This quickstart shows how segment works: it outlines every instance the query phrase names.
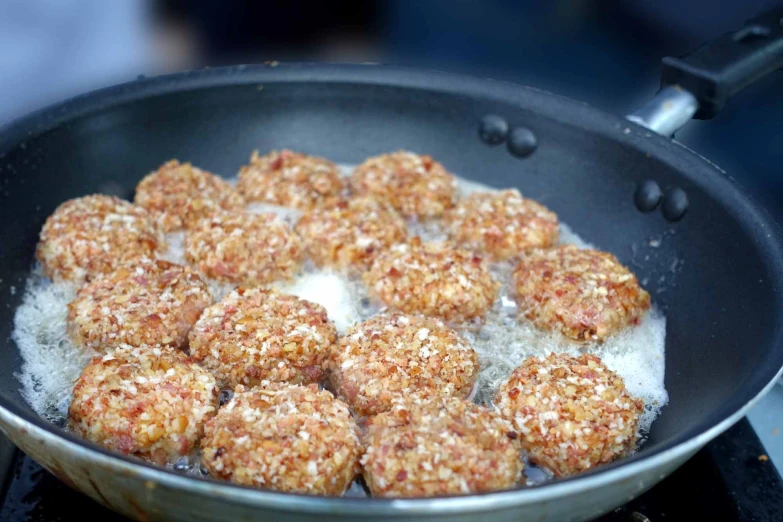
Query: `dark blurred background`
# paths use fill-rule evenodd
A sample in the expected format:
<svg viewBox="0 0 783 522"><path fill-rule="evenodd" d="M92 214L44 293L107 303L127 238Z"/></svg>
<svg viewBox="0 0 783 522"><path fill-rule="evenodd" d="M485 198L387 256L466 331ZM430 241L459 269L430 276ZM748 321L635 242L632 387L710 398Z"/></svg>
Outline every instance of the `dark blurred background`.
<svg viewBox="0 0 783 522"><path fill-rule="evenodd" d="M608 111L626 113L656 92L661 56L682 54L738 26L757 12L783 3L769 0L626 0L550 0L546 1L468 0L277 2L242 0L0 0L0 123L72 94L134 78L208 65L298 60L344 62L385 62L477 74L521 83L582 100ZM753 191L770 207L783 207L783 73L774 74L738 95L714 121L694 122L678 133L677 139L716 162Z"/></svg>

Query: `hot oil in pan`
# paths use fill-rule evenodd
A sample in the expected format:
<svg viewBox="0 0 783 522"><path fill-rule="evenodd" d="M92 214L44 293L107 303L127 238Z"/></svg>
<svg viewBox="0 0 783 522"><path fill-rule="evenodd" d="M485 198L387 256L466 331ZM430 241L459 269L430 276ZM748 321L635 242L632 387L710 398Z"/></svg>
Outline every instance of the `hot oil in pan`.
<svg viewBox="0 0 783 522"><path fill-rule="evenodd" d="M15 313L13 337L23 359L22 371L16 375L20 383L22 396L38 414L57 424L63 424L74 382L93 354L76 348L71 342L66 331L67 304L76 296L76 289L68 283L51 283L37 266L28 279L22 303Z"/></svg>
<svg viewBox="0 0 783 522"><path fill-rule="evenodd" d="M499 296L480 330L466 329L461 332L472 344L479 355L481 366L474 401L489 404L498 385L529 355L541 356L553 351L575 354L584 351L595 354L623 378L630 393L644 400L645 410L640 422L640 432L643 437L669 398L664 387L665 351L665 316L653 306L640 325L625 330L600 344L576 345L558 336L541 332L524 319L518 319L516 307L510 293L509 276L512 268L511 264L496 264L492 269L494 277L504 284ZM34 269L27 281L23 302L16 313L13 337L24 360L21 373L17 374L22 395L37 413L56 424L64 425L73 384L84 366L94 354L78 349L69 341L66 331L67 304L75 297L75 289L67 284L54 284L44 277L39 269ZM323 305L340 333L378 312L378 308L372 304L363 285L337 272L306 266L301 276L289 283L280 285L280 289ZM255 212L274 212L292 225L300 217L297 211L271 205L251 204L249 210ZM184 264L182 245L183 233L167 235L169 251L161 257ZM409 227L411 234L421 235L424 240L439 240L445 237L437 225L412 223ZM182 472L203 475L197 454L192 455L175 466ZM560 241L583 247L591 246L561 223ZM467 180L460 180L460 194L493 189ZM526 473L529 484L544 481L548 476L539 469L530 466ZM214 298L219 299L232 288L228 285L209 282ZM355 483L347 495L364 496L364 489Z"/></svg>

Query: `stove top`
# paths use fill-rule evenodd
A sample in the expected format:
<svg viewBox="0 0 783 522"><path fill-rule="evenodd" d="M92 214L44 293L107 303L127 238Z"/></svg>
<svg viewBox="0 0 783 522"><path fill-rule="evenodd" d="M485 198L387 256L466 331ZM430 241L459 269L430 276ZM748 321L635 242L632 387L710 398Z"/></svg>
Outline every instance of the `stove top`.
<svg viewBox="0 0 783 522"><path fill-rule="evenodd" d="M747 419L743 420L712 442L681 468L644 495L600 519L605 522L657 522L667 520L753 521L760 522L783 520L783 481ZM0 521L73 522L96 519L108 522L125 520L87 497L74 492L20 452L16 451L0 499Z"/></svg>

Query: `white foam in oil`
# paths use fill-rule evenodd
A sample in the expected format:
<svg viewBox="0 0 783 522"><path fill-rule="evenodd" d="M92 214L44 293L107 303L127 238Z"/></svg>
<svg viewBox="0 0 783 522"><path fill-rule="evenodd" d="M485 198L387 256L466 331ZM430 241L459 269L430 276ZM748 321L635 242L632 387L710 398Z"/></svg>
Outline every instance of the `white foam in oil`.
<svg viewBox="0 0 783 522"><path fill-rule="evenodd" d="M480 357L481 369L478 379L475 400L482 403L490 403L497 387L528 356L542 356L554 351L576 354L583 350L599 356L608 367L623 377L629 392L643 400L646 407L640 426L642 434L646 432L668 399L664 385L665 317L654 307L637 327L629 328L600 344L577 345L561 337L544 333L517 316L516 306L509 292L510 265L499 264L492 267L493 275L504 284L499 297L480 329L466 328L460 331L473 345ZM69 285L51 283L35 269L27 281L23 302L16 312L13 337L24 361L19 377L22 395L36 412L54 422L63 422L73 384L92 354L86 354L71 344L66 333L67 304L75 296L75 290ZM371 303L364 286L357 280L331 270L321 270L307 264L300 276L290 282L276 285L282 290L323 305L340 333L376 313L379 309ZM178 263L185 263L182 233L167 234L168 251L160 257ZM251 204L247 210L254 212L273 212L292 225L298 219L299 211L268 205ZM422 235L424 240L439 240L445 237L437 224L411 223L409 233ZM561 223L560 242L574 244L582 248L591 246L565 225ZM490 191L495 189L470 181L460 180L459 191L462 196L478 191ZM220 300L233 286L209 281L213 297ZM527 483L538 483L547 477L531 468ZM349 172L350 168L343 166L343 172Z"/></svg>
<svg viewBox="0 0 783 522"><path fill-rule="evenodd" d="M185 232L169 232L165 236L167 250L163 253L159 255L160 258L177 264L183 265L187 264L184 251L184 246Z"/></svg>
<svg viewBox="0 0 783 522"><path fill-rule="evenodd" d="M279 285L280 289L303 299L320 304L325 308L330 319L334 323L338 333L342 335L352 326L370 317L377 309L371 304L366 290L359 281L337 272L310 267L291 283Z"/></svg>
<svg viewBox="0 0 783 522"><path fill-rule="evenodd" d="M21 385L20 392L33 409L43 417L55 423L60 423L64 420L70 400L72 388L82 369L94 354L77 348L70 340L66 331L67 304L76 296L76 287L66 283L53 283L43 275L40 269L35 269L27 281L22 303L16 311L12 336L23 360L21 370L16 376Z"/></svg>

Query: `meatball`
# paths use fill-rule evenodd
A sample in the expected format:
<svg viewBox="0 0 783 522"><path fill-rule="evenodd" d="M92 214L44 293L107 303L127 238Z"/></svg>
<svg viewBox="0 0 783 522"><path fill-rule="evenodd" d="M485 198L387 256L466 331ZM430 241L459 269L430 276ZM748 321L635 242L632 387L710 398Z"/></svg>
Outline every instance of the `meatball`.
<svg viewBox="0 0 783 522"><path fill-rule="evenodd" d="M483 317L492 305L498 293L499 285L495 282L482 258L472 253L442 244L422 244L415 238L408 244L397 245L389 251L379 255L369 271L364 274L364 281L369 287L370 294L390 307L406 312L439 317L451 322L460 322Z"/></svg>
<svg viewBox="0 0 783 522"><path fill-rule="evenodd" d="M109 272L122 263L139 258L152 256L157 252L165 250L165 243L163 234L146 210L116 197L103 195L90 195L67 201L59 206L47 220L42 229L36 255L46 275L56 281L64 280L81 283L96 275Z"/></svg>
<svg viewBox="0 0 783 522"><path fill-rule="evenodd" d="M256 150L252 155L249 165L241 167L237 188L249 202L264 202L306 210L331 202L342 193L344 186L338 167L329 160L286 150L273 151L261 157Z"/></svg>
<svg viewBox="0 0 783 522"><path fill-rule="evenodd" d="M188 268L165 261L148 259L121 266L110 274L98 277L80 289L75 298L68 306L67 327L69 335L75 344L83 348L101 351L123 344L134 346L149 345L163 345L177 348L186 347L188 333L202 312L212 301L208 288L200 276Z"/></svg>
<svg viewBox="0 0 783 522"><path fill-rule="evenodd" d="M327 317L326 310L320 305L272 290L257 288L238 288L225 297L222 301L206 309L189 335L189 344L192 357L215 375L221 384L233 386L240 384L253 387L266 380L299 383L319 383L332 345L336 339L336 329Z"/></svg>
<svg viewBox="0 0 783 522"><path fill-rule="evenodd" d="M361 195L370 195L387 202L406 217L424 219L438 217L454 205L457 186L456 179L442 165L426 155L420 155L404 151L400 151L370 158L356 168L351 177L351 185L354 192Z"/></svg>
<svg viewBox="0 0 783 522"><path fill-rule="evenodd" d="M419 497L477 493L510 488L517 484L524 468L518 436L511 426L495 412L465 400L453 397L424 400L414 397L396 403L389 411L369 419L365 441L366 451L361 461L365 480L373 495L380 497Z"/></svg>
<svg viewBox="0 0 783 522"><path fill-rule="evenodd" d="M350 329L333 352L331 382L339 397L348 402L359 416L372 416L389 409L393 402L416 393L428 396L453 396L466 397L471 391L479 370L478 355L466 341L439 319L393 313L374 317Z"/></svg>
<svg viewBox="0 0 783 522"><path fill-rule="evenodd" d="M558 242L559 225L557 216L542 205L532 200L523 198L517 190L505 190L500 192L484 193L474 193L457 203L456 207L448 211L444 217L445 229L453 240L466 248L486 254L498 262L518 257L527 251L537 247L544 248L552 246Z"/></svg>
<svg viewBox="0 0 783 522"><path fill-rule="evenodd" d="M558 332L569 338L580 341L602 341L625 326L638 324L650 306L650 296L639 284L636 277L611 254L604 252L566 245L544 250L537 250L522 258L513 273L513 281L516 298L521 313L541 329Z"/></svg>
<svg viewBox="0 0 783 522"><path fill-rule="evenodd" d="M223 282L253 286L261 285L278 280L291 278L299 269L303 255L300 239L289 226L271 213L259 215L241 212L221 212L199 222L197 226L187 232L184 243L185 255L188 262L207 277Z"/></svg>
<svg viewBox="0 0 783 522"><path fill-rule="evenodd" d="M407 234L405 223L397 213L387 204L368 197L358 197L347 200L343 200L333 206L317 208L304 215L295 227L296 231L302 238L310 258L320 266L329 266L341 269L365 270L369 268L377 254L393 245L405 241Z"/></svg>
<svg viewBox="0 0 783 522"><path fill-rule="evenodd" d="M171 160L161 166L158 170L147 175L138 185L136 189L135 203L145 208L155 217L166 232L175 231L192 227L201 219L221 210L238 210L243 208L245 204L244 200L230 184L218 176L194 167L189 163L182 164L176 160Z"/></svg>
<svg viewBox="0 0 783 522"><path fill-rule="evenodd" d="M182 352L169 347L132 346L121 345L102 356L96 357L83 371L74 388L68 416L69 428L78 435L114 451L142 458L161 465L175 461L193 450L202 436L205 422L216 413L219 393L214 377L194 363Z"/></svg>
<svg viewBox="0 0 783 522"><path fill-rule="evenodd" d="M207 425L203 448L203 461L211 475L239 484L284 491L339 496L345 492L360 470L361 445L357 426L346 405L332 396L328 391L319 391L316 385L305 386L266 382L261 386L247 392L243 386L237 387L234 397Z"/></svg>
<svg viewBox="0 0 783 522"><path fill-rule="evenodd" d="M557 476L567 476L586 471L596 466L629 454L636 448L638 422L643 409L642 401L633 397L627 392L622 378L605 367L597 356L585 354L574 356L559 354L551 354L545 358L530 357L498 389L494 402L499 411L521 434L520 441L529 454L531 462L549 469Z"/></svg>

